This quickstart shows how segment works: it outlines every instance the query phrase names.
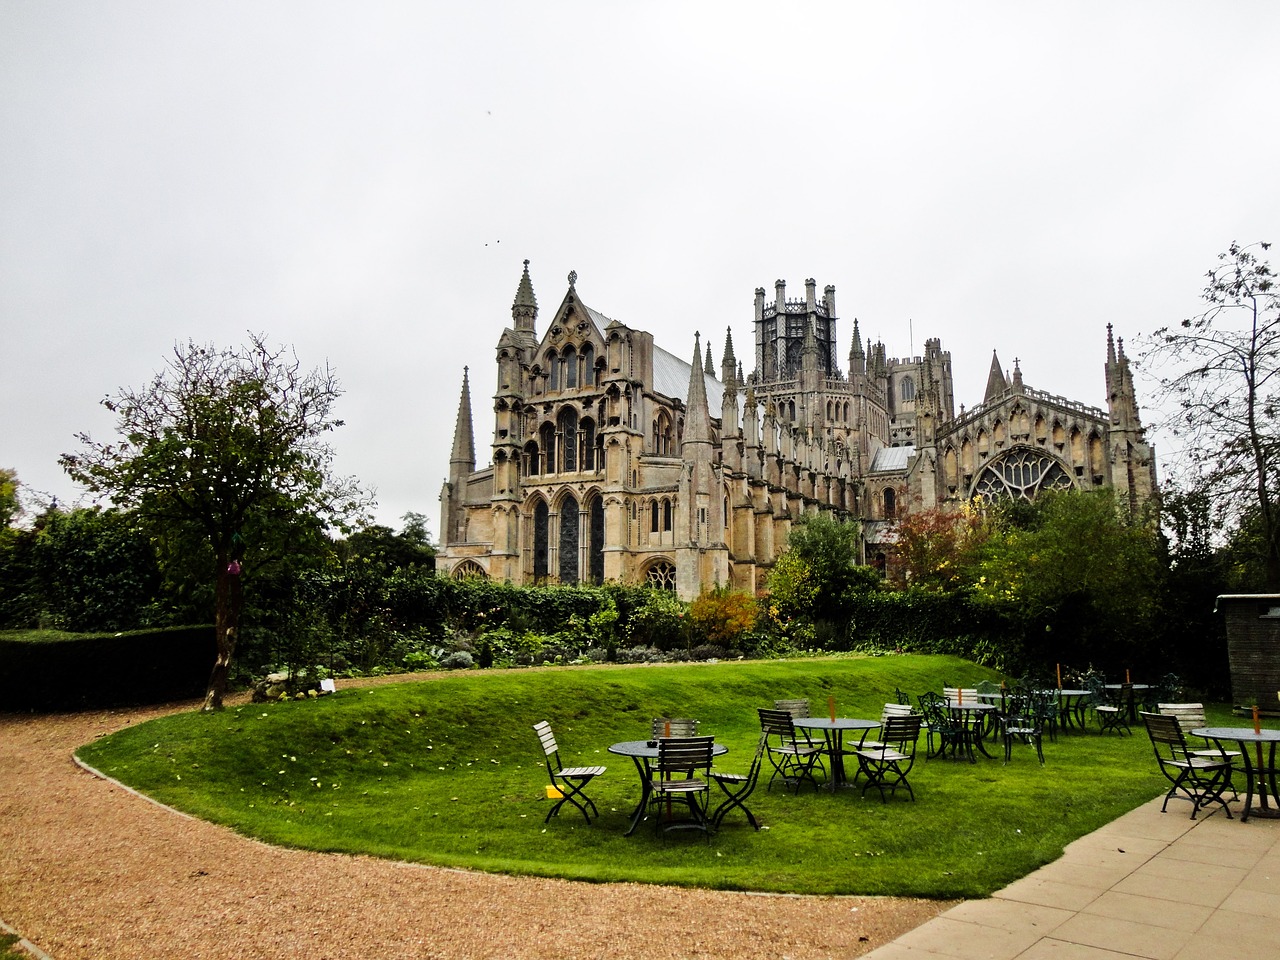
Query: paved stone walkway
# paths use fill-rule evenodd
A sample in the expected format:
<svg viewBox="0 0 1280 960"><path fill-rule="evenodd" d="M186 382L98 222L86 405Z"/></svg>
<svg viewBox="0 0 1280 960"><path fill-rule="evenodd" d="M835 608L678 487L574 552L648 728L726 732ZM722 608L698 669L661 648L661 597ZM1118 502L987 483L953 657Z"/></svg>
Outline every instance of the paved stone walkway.
<svg viewBox="0 0 1280 960"><path fill-rule="evenodd" d="M1223 956L1267 958L1280 956L1276 930L1280 916L1280 821L1256 818L1239 822L1240 802L1230 804L1236 819L1228 820L1220 811L1191 821L1187 801L1170 801L1167 814L1160 813L1161 797L1068 846L1063 857L984 900L967 901L867 955L864 960L1196 960Z"/></svg>

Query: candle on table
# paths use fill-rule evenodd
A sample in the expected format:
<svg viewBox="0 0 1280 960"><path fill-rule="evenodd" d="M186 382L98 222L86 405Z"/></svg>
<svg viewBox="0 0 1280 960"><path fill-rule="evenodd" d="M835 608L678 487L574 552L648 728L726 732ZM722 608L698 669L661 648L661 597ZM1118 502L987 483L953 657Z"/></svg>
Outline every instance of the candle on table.
<svg viewBox="0 0 1280 960"><path fill-rule="evenodd" d="M829 696L828 701L829 713L831 721L834 723L836 717L834 696Z"/></svg>
<svg viewBox="0 0 1280 960"><path fill-rule="evenodd" d="M1131 683L1130 676L1130 670L1127 667L1126 670L1125 683Z"/></svg>
<svg viewBox="0 0 1280 960"><path fill-rule="evenodd" d="M1057 683L1058 689L1062 689L1061 665L1058 662L1057 667Z"/></svg>
<svg viewBox="0 0 1280 960"><path fill-rule="evenodd" d="M669 738L671 735L671 724L669 719L665 721L664 728L664 737Z"/></svg>
<svg viewBox="0 0 1280 960"><path fill-rule="evenodd" d="M1252 710L1253 725L1255 734L1260 734L1261 730L1260 723L1259 708L1257 704L1254 704Z"/></svg>

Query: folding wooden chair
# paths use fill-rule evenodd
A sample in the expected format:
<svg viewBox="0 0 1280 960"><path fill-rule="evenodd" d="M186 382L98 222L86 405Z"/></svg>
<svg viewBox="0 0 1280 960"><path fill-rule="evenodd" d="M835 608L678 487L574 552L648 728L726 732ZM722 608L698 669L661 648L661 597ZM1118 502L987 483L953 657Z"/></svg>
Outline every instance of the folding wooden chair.
<svg viewBox="0 0 1280 960"><path fill-rule="evenodd" d="M710 773L714 748L714 738L710 736L680 738L674 737L658 739L658 758L651 767L650 781L651 803L660 809L665 803L669 816L657 818L658 824L664 831L689 828L701 830L709 836L713 825L708 814ZM671 819L669 813L672 801L677 799L684 803L690 813L687 818Z"/></svg>
<svg viewBox="0 0 1280 960"><path fill-rule="evenodd" d="M718 829L725 816L734 809L740 809L745 815L750 825L758 831L760 826L750 809L746 805L746 801L752 794L756 786L766 749L763 735L758 741L756 750L747 775L717 771L713 768L710 772L710 777L724 791L726 798L717 806L710 819L713 826Z"/></svg>
<svg viewBox="0 0 1280 960"><path fill-rule="evenodd" d="M1201 809L1213 803L1219 803L1230 820L1232 815L1222 795L1230 787L1231 765L1229 760L1197 756L1188 749L1178 720L1175 716L1142 712L1140 715L1147 729L1161 772L1171 784L1162 806L1162 813L1166 810L1169 798L1179 797L1190 800L1193 805L1191 819L1195 819Z"/></svg>
<svg viewBox="0 0 1280 960"><path fill-rule="evenodd" d="M533 728L538 736L545 754L546 763L552 786L560 792L561 796L544 817L544 824L557 814L566 801L580 810L587 822L592 822L587 807L598 817L598 811L593 802L583 791L594 777L605 774L606 766L594 766L564 767L561 762L555 737L547 721L539 721Z"/></svg>
<svg viewBox="0 0 1280 960"><path fill-rule="evenodd" d="M857 750L861 773L868 778L862 789L863 796L870 787L876 787L884 801L887 793L895 793L898 788L904 788L914 802L914 792L907 778L913 765L923 717L917 715L891 717L885 722L880 735L881 747Z"/></svg>
<svg viewBox="0 0 1280 960"><path fill-rule="evenodd" d="M770 790L775 779L782 777L785 786L794 788L797 793L802 782L808 781L817 788L818 784L813 774L813 769L820 757L824 746L808 740L807 731L797 729L794 725L792 715L785 710L758 708L761 725L761 733L766 745L767 756L773 769L767 789Z"/></svg>

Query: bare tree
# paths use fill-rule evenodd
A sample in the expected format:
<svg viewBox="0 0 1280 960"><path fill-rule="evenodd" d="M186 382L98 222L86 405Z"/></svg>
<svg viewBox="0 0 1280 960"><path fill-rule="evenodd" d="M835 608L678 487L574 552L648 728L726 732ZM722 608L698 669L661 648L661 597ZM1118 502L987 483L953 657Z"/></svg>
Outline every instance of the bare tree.
<svg viewBox="0 0 1280 960"><path fill-rule="evenodd" d="M1262 242L1245 246L1234 243L1219 258L1219 266L1208 272L1202 298L1210 305L1204 313L1156 331L1142 360L1176 404L1162 426L1181 441L1182 457L1173 482L1185 492L1204 496L1223 530L1257 524L1267 587L1280 590L1280 503L1280 429L1277 424L1280 395L1280 299L1274 290L1272 266L1260 257L1271 245Z"/></svg>
<svg viewBox="0 0 1280 960"><path fill-rule="evenodd" d="M176 345L163 370L141 389L124 388L101 403L117 417L118 441L98 444L86 434L77 435L85 450L59 458L69 475L119 505L133 508L154 521L193 526L212 549L217 650L204 705L205 709L221 709L243 604L242 574L246 560L243 531L248 523L288 528L301 517L336 523L359 514L369 501L354 480L332 476L332 450L323 437L343 422L332 417L332 407L342 391L329 366L304 373L292 351L268 345L262 336L250 334L249 344L234 350L190 343Z"/></svg>

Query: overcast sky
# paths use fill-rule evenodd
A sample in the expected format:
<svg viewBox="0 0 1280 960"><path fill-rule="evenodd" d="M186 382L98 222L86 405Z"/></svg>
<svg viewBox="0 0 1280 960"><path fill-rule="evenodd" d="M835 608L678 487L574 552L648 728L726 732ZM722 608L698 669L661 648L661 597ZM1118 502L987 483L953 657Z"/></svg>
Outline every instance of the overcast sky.
<svg viewBox="0 0 1280 960"><path fill-rule="evenodd" d="M379 521L398 528L406 510L425 513L435 537L464 364L470 365L479 466L488 463L497 344L527 257L545 328L575 269L582 301L687 358L699 329L719 360L727 327L750 372L753 289L785 279L789 296L802 297L805 277L836 286L842 368L855 319L895 357L918 353L929 336L952 353L958 405L980 402L993 350L1031 386L1103 406L1106 323L1135 348L1138 334L1197 312L1204 274L1231 241L1280 240L1280 122L1277 118L1280 3L1243 3L561 3L87 2L0 0L0 463L31 488L70 504L83 496L56 465L82 429L107 440L114 422L97 401L120 387L145 384L178 340L242 344L249 329L294 347L305 367L333 363L346 391L336 410L347 425L332 435L340 470L377 489Z"/></svg>

